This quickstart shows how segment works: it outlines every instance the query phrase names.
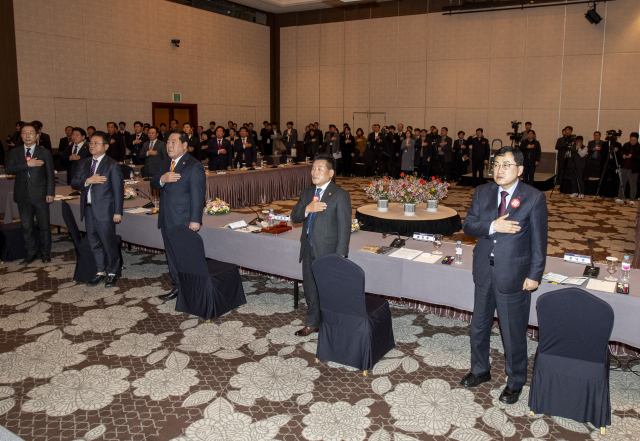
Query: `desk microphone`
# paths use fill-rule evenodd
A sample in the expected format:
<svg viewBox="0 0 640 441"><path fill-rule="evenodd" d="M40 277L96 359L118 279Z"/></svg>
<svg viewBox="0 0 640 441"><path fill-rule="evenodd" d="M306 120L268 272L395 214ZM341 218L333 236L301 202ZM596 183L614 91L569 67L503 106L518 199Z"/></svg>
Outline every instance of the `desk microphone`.
<svg viewBox="0 0 640 441"><path fill-rule="evenodd" d="M399 232L394 232L388 233L383 231L383 239L384 237L385 239L388 234L397 234L398 238L394 239L390 245L389 246L393 248L401 248L406 245L406 240L401 238Z"/></svg>
<svg viewBox="0 0 640 441"><path fill-rule="evenodd" d="M263 219L260 217L257 211L247 204L240 198L238 198L238 202L242 205L241 206L250 208L256 215L256 218L250 222L248 223L254 225L255 225L256 222L262 222Z"/></svg>
<svg viewBox="0 0 640 441"><path fill-rule="evenodd" d="M64 180L61 178L57 176L54 176L56 181L58 184L62 184L66 186L70 184L67 184L66 180Z"/></svg>
<svg viewBox="0 0 640 441"><path fill-rule="evenodd" d="M137 192L138 195L141 195L148 199L150 202L142 206L142 208L155 208L155 205L153 201L150 197L150 196L143 192L138 189Z"/></svg>
<svg viewBox="0 0 640 441"><path fill-rule="evenodd" d="M593 247L594 245L592 239L588 239L588 244L590 252L590 256L591 264L586 266L584 271L583 276L591 278L597 278L600 271L600 267L595 267L594 252Z"/></svg>

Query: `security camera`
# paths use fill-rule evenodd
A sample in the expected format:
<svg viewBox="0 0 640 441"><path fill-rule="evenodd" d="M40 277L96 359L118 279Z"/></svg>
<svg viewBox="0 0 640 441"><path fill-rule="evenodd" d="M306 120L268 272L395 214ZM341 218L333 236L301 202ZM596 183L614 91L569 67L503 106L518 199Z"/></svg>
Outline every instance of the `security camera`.
<svg viewBox="0 0 640 441"><path fill-rule="evenodd" d="M172 41L171 39L171 43L176 47L179 47L180 41L179 39L174 39Z"/></svg>

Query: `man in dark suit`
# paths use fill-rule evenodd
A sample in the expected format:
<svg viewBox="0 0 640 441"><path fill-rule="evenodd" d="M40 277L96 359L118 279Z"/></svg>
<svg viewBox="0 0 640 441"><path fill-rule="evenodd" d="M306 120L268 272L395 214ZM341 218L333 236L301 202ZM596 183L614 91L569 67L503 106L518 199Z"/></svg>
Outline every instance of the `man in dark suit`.
<svg viewBox="0 0 640 441"><path fill-rule="evenodd" d="M563 136L557 139L555 148L557 152L557 161L556 184L562 185L560 179L569 178L569 175L565 172L568 170L567 163L568 165L567 157L568 153L575 144L575 136L572 135L573 129L571 126L566 126L562 131Z"/></svg>
<svg viewBox="0 0 640 441"><path fill-rule="evenodd" d="M318 331L321 318L319 299L316 284L311 267L313 261L326 255L336 253L346 258L348 254L351 229L351 205L349 193L339 187L332 181L336 166L335 160L332 155L323 154L315 157L312 167L312 181L314 185L303 190L299 199L291 214L291 221L298 224L302 223L301 247L299 259L302 263L303 283L307 307L305 326L294 334L301 336L305 336Z"/></svg>
<svg viewBox="0 0 640 441"><path fill-rule="evenodd" d="M585 171L585 178L601 178L601 166L603 162L604 156L603 154L606 147L607 142L602 140L600 131L596 131L593 135L594 139L588 142L588 153L586 158Z"/></svg>
<svg viewBox="0 0 640 441"><path fill-rule="evenodd" d="M144 162L143 173L145 177L154 177L159 172L161 163L168 157L166 147L166 143L158 139L158 128L154 126L149 128L149 140L145 142L140 153L140 159Z"/></svg>
<svg viewBox="0 0 640 441"><path fill-rule="evenodd" d="M380 160L380 152L383 151L386 144L385 136L380 130L380 125L375 123L372 127L372 132L368 136L367 141L367 145L374 153L374 157L379 166Z"/></svg>
<svg viewBox="0 0 640 441"><path fill-rule="evenodd" d="M448 127L442 127L440 135L437 142L437 153L438 169L440 177L444 179L448 182L452 182L453 154L453 143L452 138L448 136Z"/></svg>
<svg viewBox="0 0 640 441"><path fill-rule="evenodd" d="M104 281L107 288L117 286L117 269L121 267L120 254L116 237L116 224L120 223L123 210L124 194L124 184L121 168L117 161L107 156L106 152L110 145L110 137L105 133L97 130L92 137L89 144L91 157L80 160L71 184L72 189L81 191L80 215L82 221L84 217L87 235L94 257L97 270L97 275L86 285L95 286Z"/></svg>
<svg viewBox="0 0 640 441"><path fill-rule="evenodd" d="M110 145L108 150L106 154L120 164L124 164L126 152L125 145L122 135L118 132L116 126L115 122L107 122L107 132L109 136L109 141Z"/></svg>
<svg viewBox="0 0 640 441"><path fill-rule="evenodd" d="M211 139L211 138L215 137L216 125L215 121L211 121L210 124L210 128L204 132L207 136L207 139Z"/></svg>
<svg viewBox="0 0 640 441"><path fill-rule="evenodd" d="M475 285L475 300L470 332L471 354L471 371L460 381L463 387L474 387L491 379L489 358L491 330L495 311L497 308L505 354L505 368L509 379L499 398L505 405L517 402L527 378L527 347L526 332L530 310L531 292L537 289L542 277L546 262L548 225L548 214L545 194L533 187L519 182L524 169L522 151L511 147L502 147L496 155L494 166L494 182L479 186L475 192L462 229L466 235L479 238L473 252L473 277Z"/></svg>
<svg viewBox="0 0 640 441"><path fill-rule="evenodd" d="M298 137L297 130L293 128L294 122L290 121L286 123L287 128L283 134L283 139L286 149L287 155L291 155L291 150L292 148L297 150L297 145Z"/></svg>
<svg viewBox="0 0 640 441"><path fill-rule="evenodd" d="M420 137L415 142L414 164L417 171L418 177L428 178L429 177L431 154L432 154L430 141L425 128L420 131Z"/></svg>
<svg viewBox="0 0 640 441"><path fill-rule="evenodd" d="M37 145L41 146L48 150L53 154L52 150L52 146L50 136L42 131L43 129L43 123L37 120L31 122L38 128L38 132Z"/></svg>
<svg viewBox="0 0 640 441"><path fill-rule="evenodd" d="M24 123L21 129L21 138L23 142L23 147L15 148L10 151L5 170L6 174L15 175L14 188L14 201L18 205L27 256L20 264L28 265L36 259L38 254L34 232L34 214L37 219L41 246L40 250L42 263L50 263L51 242L50 217L49 204L53 203L55 187L53 158L51 152L36 144L38 128L34 123Z"/></svg>
<svg viewBox="0 0 640 441"><path fill-rule="evenodd" d="M119 133L122 138L125 145L128 143L131 134L126 129L126 123L122 121L118 123L119 129Z"/></svg>
<svg viewBox="0 0 640 441"><path fill-rule="evenodd" d="M171 119L169 128L165 133L164 131L162 140L166 143L172 133L177 132L179 131L178 126L179 123L177 119ZM162 129L162 124L161 126L161 131Z"/></svg>
<svg viewBox="0 0 640 441"><path fill-rule="evenodd" d="M166 125L165 123L161 123L159 127L160 130L158 134L158 139L164 142L168 137L166 130Z"/></svg>
<svg viewBox="0 0 640 441"><path fill-rule="evenodd" d="M523 140L520 145L520 149L523 154L524 160L524 167L523 182L532 186L534 185L534 178L536 167L539 165L541 156L541 147L539 142L535 138L535 131L529 129L526 139Z"/></svg>
<svg viewBox="0 0 640 441"><path fill-rule="evenodd" d="M230 133L230 129L233 129L234 124L232 120L228 121L228 127L226 128L224 133L225 137L228 137ZM237 129L235 132L237 133Z"/></svg>
<svg viewBox="0 0 640 441"><path fill-rule="evenodd" d="M169 230L174 226L179 224L187 226L193 231L197 231L201 228L205 199L205 193L206 179L204 167L202 163L188 154L188 135L183 132L174 132L168 137L167 144L168 158L163 161L160 172L154 176L150 183L152 189L161 191L158 226L161 230L169 268L174 287L170 293L160 296L160 300L169 300L177 297L179 292L179 282L177 266L168 239Z"/></svg>
<svg viewBox="0 0 640 441"><path fill-rule="evenodd" d="M235 140L233 149L236 153L233 165L237 167L238 162L245 163L247 167L255 167L257 159L256 151L256 146L252 144L252 139L248 135L246 127L242 127L240 130L240 137Z"/></svg>
<svg viewBox="0 0 640 441"><path fill-rule="evenodd" d="M71 144L66 147L62 155L62 165L66 165L67 175L67 184L71 185L72 180L75 175L79 161L91 155L86 140L86 132L81 128L77 127L72 129L71 139L72 139Z"/></svg>
<svg viewBox="0 0 640 441"><path fill-rule="evenodd" d="M139 121L134 122L134 133L130 135L127 139L127 146L131 153L131 158L135 165L141 165L142 161L140 158L140 154L143 147L145 143L149 140L148 136L143 133L143 124Z"/></svg>
<svg viewBox="0 0 640 441"><path fill-rule="evenodd" d="M58 149L60 154L64 154L65 151L67 147L73 144L72 141L72 135L73 127L68 125L65 129L65 134L66 136L61 138L59 142L59 146Z"/></svg>
<svg viewBox="0 0 640 441"><path fill-rule="evenodd" d="M453 177L454 181L460 182L462 176L466 174L468 170L469 160L470 156L470 152L468 146L468 142L465 138L465 131L458 131L458 139L454 142L453 148L455 159L455 166L456 172Z"/></svg>
<svg viewBox="0 0 640 441"><path fill-rule="evenodd" d="M248 135L251 139L252 137L252 142L256 147L256 149L258 149L260 145L257 132L254 129L254 125L251 121L247 126L248 131Z"/></svg>
<svg viewBox="0 0 640 441"><path fill-rule="evenodd" d="M344 133L340 140L340 150L342 153L343 167L342 171L344 177L350 177L353 171L353 163L355 158L356 144L355 137L351 134L351 130L349 126L345 126L344 129Z"/></svg>
<svg viewBox="0 0 640 441"><path fill-rule="evenodd" d="M189 122L183 123L183 131L187 134L188 138L188 145L187 152L195 159L200 159L200 153L202 149L202 144L198 136L194 132L193 126Z"/></svg>
<svg viewBox="0 0 640 441"><path fill-rule="evenodd" d="M472 187L474 188L483 183L484 178L483 174L485 165L489 164L490 154L490 145L488 140L483 135L483 128L477 128L475 136L470 136L468 140L468 144L471 149L472 169Z"/></svg>
<svg viewBox="0 0 640 441"><path fill-rule="evenodd" d="M216 128L214 136L209 139L206 153L209 160L209 170L212 171L230 169L233 155L233 147L228 139L224 139L224 128L220 126Z"/></svg>

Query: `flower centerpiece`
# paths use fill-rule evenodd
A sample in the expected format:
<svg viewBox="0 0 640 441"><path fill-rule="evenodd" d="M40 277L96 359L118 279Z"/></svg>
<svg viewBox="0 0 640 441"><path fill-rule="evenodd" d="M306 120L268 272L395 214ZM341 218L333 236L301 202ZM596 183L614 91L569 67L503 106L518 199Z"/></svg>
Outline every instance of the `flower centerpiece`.
<svg viewBox="0 0 640 441"><path fill-rule="evenodd" d="M444 182L440 179L436 179L433 175L431 179L432 180L427 183L425 188L427 193L427 211L437 211L439 201L447 197L448 189L450 185L446 182Z"/></svg>
<svg viewBox="0 0 640 441"><path fill-rule="evenodd" d="M228 204L220 199L218 198L216 199L207 201L205 208L205 213L209 215L216 215L225 214L230 212L230 208Z"/></svg>
<svg viewBox="0 0 640 441"><path fill-rule="evenodd" d="M360 231L361 227L358 220L357 219L353 219L351 223L351 233L358 232L356 231Z"/></svg>
<svg viewBox="0 0 640 441"><path fill-rule="evenodd" d="M422 179L415 176L409 176L402 173L400 179L396 180L392 186L392 191L394 195L394 199L404 204L404 214L408 216L415 215L415 205L427 201L427 192L426 188L427 182Z"/></svg>
<svg viewBox="0 0 640 441"><path fill-rule="evenodd" d="M389 179L387 176L378 180L372 180L367 187L364 188L366 195L377 202L378 211L384 212L388 211L388 205L390 197L390 186L394 181Z"/></svg>
<svg viewBox="0 0 640 441"><path fill-rule="evenodd" d="M137 196L137 192L131 187L125 187L124 192L124 199L127 200L131 200L136 198Z"/></svg>

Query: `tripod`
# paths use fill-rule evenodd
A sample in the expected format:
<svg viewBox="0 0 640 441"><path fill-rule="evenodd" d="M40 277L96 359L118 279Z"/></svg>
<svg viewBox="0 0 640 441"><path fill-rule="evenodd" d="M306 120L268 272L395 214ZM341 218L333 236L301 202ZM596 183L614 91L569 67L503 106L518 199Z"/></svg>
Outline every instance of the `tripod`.
<svg viewBox="0 0 640 441"><path fill-rule="evenodd" d="M604 181L604 177L607 172L609 161L611 156L613 156L616 166L615 173L618 177L618 188L621 184L620 177L620 169L615 150L615 140L610 141L610 145L608 153L605 162L603 170L597 190L594 200L596 203L603 181ZM606 198L603 196L603 200Z"/></svg>
<svg viewBox="0 0 640 441"><path fill-rule="evenodd" d="M573 170L578 187L579 194L585 194L581 192L581 185L584 185L584 183L581 184L579 178L578 180L577 168L575 164L575 157L574 155L578 154L576 148L574 153L573 149L571 148L575 146L575 141L572 141L571 144L568 144L568 149L571 153L571 158L572 162ZM559 175L555 178L559 178L560 186L561 187L563 182L566 175L566 171L568 162L566 156L564 159L562 174L560 179ZM550 197L552 197L555 190L555 185L551 192Z"/></svg>

